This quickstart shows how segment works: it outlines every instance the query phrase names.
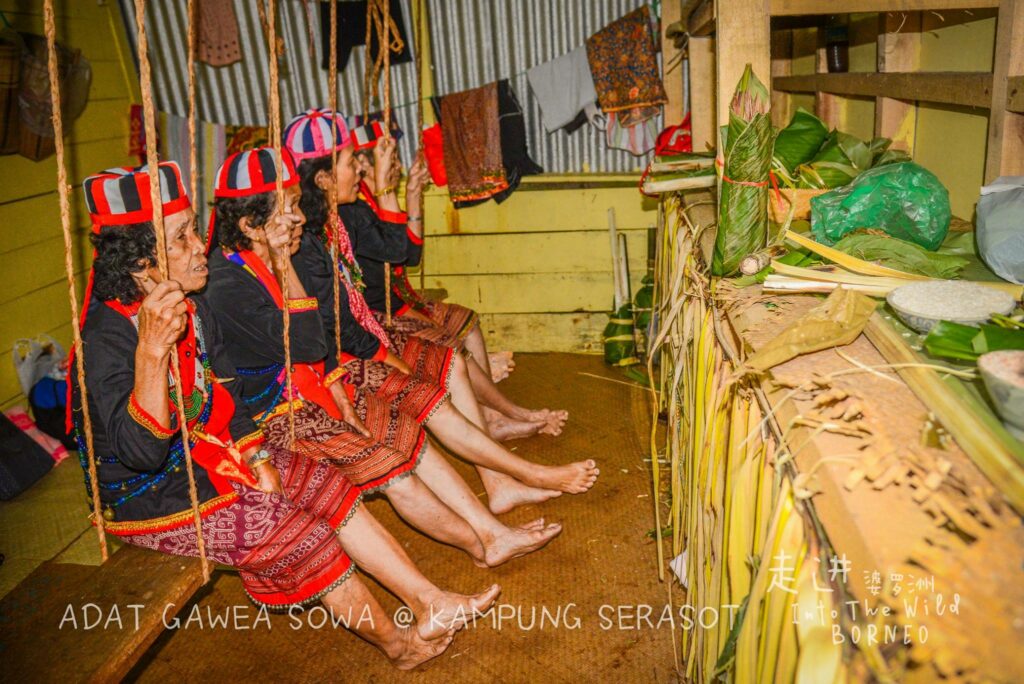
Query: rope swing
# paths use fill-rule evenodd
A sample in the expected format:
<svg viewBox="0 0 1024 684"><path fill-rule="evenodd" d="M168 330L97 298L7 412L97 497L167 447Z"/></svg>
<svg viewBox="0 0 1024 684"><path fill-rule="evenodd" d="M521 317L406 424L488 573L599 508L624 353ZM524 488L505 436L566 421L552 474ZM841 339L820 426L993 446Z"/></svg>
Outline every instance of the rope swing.
<svg viewBox="0 0 1024 684"><path fill-rule="evenodd" d="M333 188L328 198L328 203L332 213L337 211L337 190L336 186L337 170L337 150L336 125L333 120L337 117L338 82L337 63L337 0L330 0L330 35L329 58L329 105L332 117L331 132L332 139L331 152L331 165L332 181L329 187ZM334 308L334 331L338 367L342 365L341 329L340 316L340 280L342 276L338 256L339 232L341 228L340 220L331 221L330 229L335 232L331 239L330 252L334 271L333 284Z"/></svg>
<svg viewBox="0 0 1024 684"><path fill-rule="evenodd" d="M378 81L383 70L383 136L390 138L392 112L390 98L390 52L401 52L404 46L395 22L390 13L390 0L367 0L367 18L366 41L367 51L364 81L364 123L368 122L371 99L378 99ZM384 262L385 324L389 328L392 323L391 290L391 263ZM370 52L372 29L376 29L378 49L378 53L371 65Z"/></svg>
<svg viewBox="0 0 1024 684"><path fill-rule="evenodd" d="M277 152L275 163L275 193L278 211L284 213L283 164L281 116L278 65L278 51L275 46L279 47L276 26L277 11L276 0L267 0L266 17L269 66L268 130L271 145ZM283 338L289 423L290 447L295 442L295 426L290 339L289 283L290 259L285 259L277 276L278 276L284 302L283 311ZM262 0L258 4L262 9Z"/></svg>
<svg viewBox="0 0 1024 684"><path fill-rule="evenodd" d="M80 392L89 481L92 485L92 518L96 528L102 561L106 561L108 557L104 520L99 492L97 466L94 451L92 425L85 379L83 346L79 324L80 319L75 284L70 206L70 188L67 178L63 133L60 83L58 73L53 0L44 0L44 28L48 52L48 70L51 93L57 174L57 184L64 244L64 261L71 313L73 344L78 387Z"/></svg>
<svg viewBox="0 0 1024 684"><path fill-rule="evenodd" d="M148 170L158 266L163 281L168 278L166 243L156 144L157 136L152 90L151 71L148 52L148 39L145 27L146 0L135 0L138 52L146 145L146 159ZM197 536L197 545L203 573L204 583L210 580L210 566L206 555L190 444L188 423L184 406L183 392L177 391L174 398L178 413L189 486L189 494ZM172 377L176 387L182 388L179 364L177 353L171 353L170 361ZM193 167L193 179L196 172Z"/></svg>

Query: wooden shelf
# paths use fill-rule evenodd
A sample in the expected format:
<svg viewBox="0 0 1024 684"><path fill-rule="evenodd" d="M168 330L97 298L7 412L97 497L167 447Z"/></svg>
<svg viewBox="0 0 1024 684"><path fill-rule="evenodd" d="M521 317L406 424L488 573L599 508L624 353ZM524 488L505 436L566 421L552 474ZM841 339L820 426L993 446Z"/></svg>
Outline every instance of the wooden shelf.
<svg viewBox="0 0 1024 684"><path fill-rule="evenodd" d="M844 0L841 4L828 0L770 0L770 15L778 16L874 12L940 11L944 10L963 9L993 8L999 6L998 0Z"/></svg>
<svg viewBox="0 0 1024 684"><path fill-rule="evenodd" d="M867 72L863 73L824 73L777 77L772 80L772 88L777 91L804 93L824 92L838 95L862 97L886 97L909 101L919 101L989 109L991 102L992 74L987 72L925 72L887 73Z"/></svg>
<svg viewBox="0 0 1024 684"><path fill-rule="evenodd" d="M1007 99L1007 104L1006 109L1012 112L1020 113L1024 113L1024 76L1017 76L1008 78Z"/></svg>

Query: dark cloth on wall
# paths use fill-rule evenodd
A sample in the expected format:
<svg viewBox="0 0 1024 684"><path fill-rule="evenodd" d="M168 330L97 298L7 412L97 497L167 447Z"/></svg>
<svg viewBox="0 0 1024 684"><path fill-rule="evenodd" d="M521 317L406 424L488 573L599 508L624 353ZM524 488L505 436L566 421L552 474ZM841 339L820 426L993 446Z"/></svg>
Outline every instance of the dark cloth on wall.
<svg viewBox="0 0 1024 684"><path fill-rule="evenodd" d="M367 12L367 0L361 0L337 2L337 67L340 72L346 68L352 49L366 44ZM394 65L412 62L412 57L399 0L390 0L390 15L394 21L399 35L403 42L402 51L390 55L390 64ZM320 2L320 11L322 70L329 70L330 32L330 3ZM375 29L371 33L371 43L368 53L368 59L375 59L379 49Z"/></svg>
<svg viewBox="0 0 1024 684"><path fill-rule="evenodd" d="M451 173L448 168L449 148L447 132L452 126L445 123L444 102L449 96L435 100L435 110L441 123L443 139L445 168L449 179L449 189L455 208L465 208L478 205L492 198L500 204L515 191L524 176L543 173L543 169L530 156L527 146L525 120L521 106L509 80L503 79L496 83L498 129L502 168L504 172L506 187L482 197L470 198L460 200L456 198L451 189Z"/></svg>
<svg viewBox="0 0 1024 684"><path fill-rule="evenodd" d="M601 108L606 113L662 105L668 101L660 76L651 26L648 6L645 4L593 34L586 42L587 56ZM619 124L627 127L640 122L631 120L631 114L620 115Z"/></svg>
<svg viewBox="0 0 1024 684"><path fill-rule="evenodd" d="M440 97L439 107L442 130L444 156L450 197L455 202L479 199L487 199L506 188L508 183L502 159L502 155L497 82L480 87Z"/></svg>
<svg viewBox="0 0 1024 684"><path fill-rule="evenodd" d="M242 57L239 34L239 27L233 2L221 0L203 0L198 3L198 33L197 60L214 67L226 66L239 61Z"/></svg>

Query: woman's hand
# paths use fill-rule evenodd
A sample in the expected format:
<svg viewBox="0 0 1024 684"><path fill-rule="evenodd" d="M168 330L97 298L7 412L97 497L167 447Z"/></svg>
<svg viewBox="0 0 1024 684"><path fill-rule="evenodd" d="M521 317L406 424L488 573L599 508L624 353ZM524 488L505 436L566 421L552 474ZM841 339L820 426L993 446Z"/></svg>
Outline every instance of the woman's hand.
<svg viewBox="0 0 1024 684"><path fill-rule="evenodd" d="M410 169L407 183L406 194L406 206L408 212L421 206L423 191L428 184L430 178L428 169L422 155L420 155Z"/></svg>
<svg viewBox="0 0 1024 684"><path fill-rule="evenodd" d="M301 225L302 219L297 213L276 213L266 225L264 229L271 258L275 266L291 258L292 249L296 228Z"/></svg>
<svg viewBox="0 0 1024 684"><path fill-rule="evenodd" d="M370 437L371 433L359 417L352 404L345 390L344 382L340 380L332 384L329 388L333 398L341 413L343 421L352 427L361 434L366 437Z"/></svg>
<svg viewBox="0 0 1024 684"><path fill-rule="evenodd" d="M166 280L157 284L144 298L140 307L138 317L138 326L139 348L158 357L167 356L185 331L187 326L187 309L185 301L185 293L177 281Z"/></svg>
<svg viewBox="0 0 1024 684"><path fill-rule="evenodd" d="M258 483L257 485L260 490L269 493L284 494L280 473L273 464L268 461L258 465L255 469L255 473Z"/></svg>
<svg viewBox="0 0 1024 684"><path fill-rule="evenodd" d="M397 145L394 139L389 134L379 140L374 148L374 160L375 186L378 192L389 186L394 172L397 166Z"/></svg>

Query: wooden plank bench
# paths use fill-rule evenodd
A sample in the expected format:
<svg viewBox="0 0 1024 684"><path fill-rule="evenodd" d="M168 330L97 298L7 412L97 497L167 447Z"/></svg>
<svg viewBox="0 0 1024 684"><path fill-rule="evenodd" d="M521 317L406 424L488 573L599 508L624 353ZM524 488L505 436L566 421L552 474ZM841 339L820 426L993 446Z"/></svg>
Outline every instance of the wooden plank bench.
<svg viewBox="0 0 1024 684"><path fill-rule="evenodd" d="M165 628L164 621L169 620L195 595L203 584L199 560L162 554L136 547L124 546L113 554L103 566L90 566L49 561L40 566L0 601L0 658L5 681L58 681L109 682L121 680L140 659Z"/></svg>

